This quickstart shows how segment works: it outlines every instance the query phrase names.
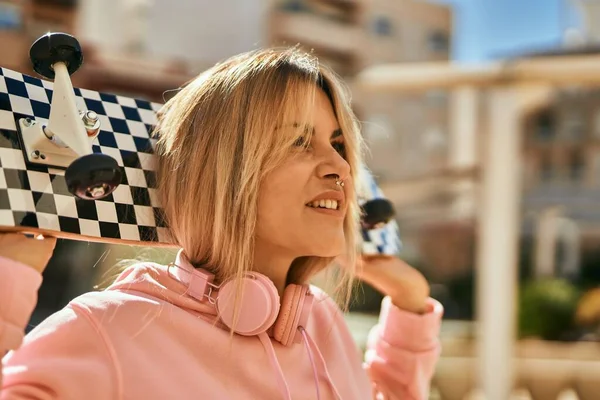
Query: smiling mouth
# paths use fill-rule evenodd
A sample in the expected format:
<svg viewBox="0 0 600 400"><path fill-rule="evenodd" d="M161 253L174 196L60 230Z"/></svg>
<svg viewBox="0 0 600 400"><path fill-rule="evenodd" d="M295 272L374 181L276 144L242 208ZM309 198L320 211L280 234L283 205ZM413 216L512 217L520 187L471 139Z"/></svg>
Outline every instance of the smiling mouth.
<svg viewBox="0 0 600 400"><path fill-rule="evenodd" d="M339 210L340 203L336 200L330 199L324 199L322 200L317 200L307 203L306 206L313 208L318 208L335 210Z"/></svg>

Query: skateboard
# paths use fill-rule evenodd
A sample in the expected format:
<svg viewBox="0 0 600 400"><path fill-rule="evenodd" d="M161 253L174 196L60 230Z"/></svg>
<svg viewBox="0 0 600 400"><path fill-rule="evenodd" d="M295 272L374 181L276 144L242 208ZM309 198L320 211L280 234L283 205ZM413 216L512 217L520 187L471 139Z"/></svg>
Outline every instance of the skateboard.
<svg viewBox="0 0 600 400"><path fill-rule="evenodd" d="M72 87L70 77L83 63L83 52L75 37L63 33L49 33L38 39L30 48L30 57L35 71L45 80L0 67L0 229L61 238L115 244L126 244L156 247L173 247L163 220L156 190L153 149L156 141L152 134L160 104L133 98ZM371 254L395 254L399 251L400 241L391 203L384 198L371 174L365 168L361 173L363 189L362 203L366 212L362 227L365 252Z"/></svg>

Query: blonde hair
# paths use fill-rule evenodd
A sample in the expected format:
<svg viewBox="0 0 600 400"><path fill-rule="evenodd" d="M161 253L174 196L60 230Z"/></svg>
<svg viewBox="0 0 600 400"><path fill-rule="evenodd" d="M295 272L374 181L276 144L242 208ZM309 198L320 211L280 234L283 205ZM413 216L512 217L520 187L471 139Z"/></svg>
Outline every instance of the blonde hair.
<svg viewBox="0 0 600 400"><path fill-rule="evenodd" d="M352 179L356 180L361 159L362 143L358 125L350 106L350 98L346 88L333 72L320 64L315 57L296 48L259 50L232 57L201 74L167 102L159 113L157 153L157 184L165 220L175 243L183 249L194 266L202 266L215 273L217 282L234 279L239 283L246 272L252 269L259 189L263 178L287 157L302 128L279 129L300 111L305 117L310 113L318 89L323 89L328 94L345 139L346 159L351 168ZM341 306L346 307L350 298L354 273L356 243L359 239L358 230L359 207L355 196L350 196L349 209L344 226L350 267L341 269L337 287L331 288ZM288 275L288 283L305 283L315 274L331 264L332 258L302 257L295 260Z"/></svg>

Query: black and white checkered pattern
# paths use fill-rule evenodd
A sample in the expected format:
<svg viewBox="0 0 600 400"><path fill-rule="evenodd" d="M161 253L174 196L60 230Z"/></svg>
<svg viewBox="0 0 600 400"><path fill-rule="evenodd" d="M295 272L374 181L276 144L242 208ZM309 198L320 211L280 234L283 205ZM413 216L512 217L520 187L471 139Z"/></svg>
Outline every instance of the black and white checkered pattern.
<svg viewBox="0 0 600 400"><path fill-rule="evenodd" d="M154 139L148 134L156 122L156 112L162 105L141 100L75 88L77 106L81 110L94 110L101 120L100 132L93 146L93 152L107 154L116 159L122 171L123 181L112 194L104 199L92 201L75 198L68 192L64 176L64 170L52 168L27 162L17 128L19 119L27 117L34 119L39 123L47 123L50 113L50 106L53 90L53 83L25 75L11 70L0 68L0 226L23 226L63 232L113 241L117 240L137 242L168 242L167 229L160 217L160 208L155 187L155 175L152 164ZM394 254L400 249L397 228L394 222L383 228L363 233L366 253ZM381 192L368 172L364 170L365 188L365 199L383 197Z"/></svg>
<svg viewBox="0 0 600 400"><path fill-rule="evenodd" d="M162 242L167 241L167 231L160 217L160 209L155 190L155 180L152 166L153 140L149 136L149 131L156 122L156 112L161 105L140 100L100 93L82 89L75 89L78 109L96 111L101 121L101 130L93 146L93 151L108 154L117 160L123 176L122 182L110 196L102 200L88 201L77 199L68 192L64 176L64 170L28 163L22 150L22 144L17 131L17 120L28 117L47 124L54 84L0 67L0 224L6 226L24 226L87 236L110 240Z"/></svg>

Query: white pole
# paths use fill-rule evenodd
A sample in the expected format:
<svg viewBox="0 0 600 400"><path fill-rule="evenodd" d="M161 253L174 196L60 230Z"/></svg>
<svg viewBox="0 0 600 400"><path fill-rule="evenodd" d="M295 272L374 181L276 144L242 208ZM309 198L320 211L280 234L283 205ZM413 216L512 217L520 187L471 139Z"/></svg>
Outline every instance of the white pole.
<svg viewBox="0 0 600 400"><path fill-rule="evenodd" d="M489 126L487 132L485 151L482 160L482 188L479 221L479 230L477 288L479 371L479 386L482 390L486 400L505 400L509 398L513 383L513 351L515 330L516 278L520 185L520 135L518 121L518 99L512 88L496 87L489 90L489 101L487 105Z"/></svg>
<svg viewBox="0 0 600 400"><path fill-rule="evenodd" d="M480 107L478 102L479 98L479 90L473 86L461 86L455 89L451 90L449 144L449 168L458 170L476 167L477 161L477 143ZM451 213L454 218L472 218L474 211L474 195L475 181L471 175L460 179L456 179L452 184L455 197Z"/></svg>
<svg viewBox="0 0 600 400"><path fill-rule="evenodd" d="M475 166L476 162L477 148L478 117L480 109L478 101L479 99L479 92L477 88L473 86L461 86L451 91L450 112L450 147L449 162L451 167L456 168L469 168Z"/></svg>

